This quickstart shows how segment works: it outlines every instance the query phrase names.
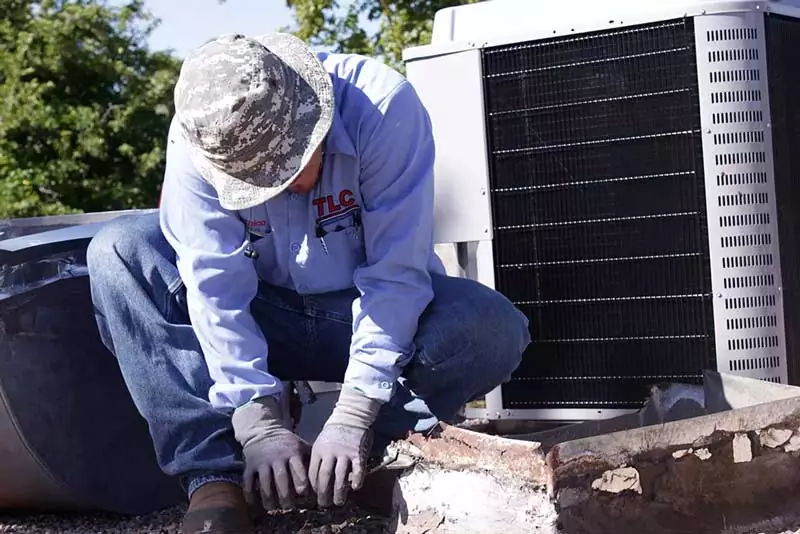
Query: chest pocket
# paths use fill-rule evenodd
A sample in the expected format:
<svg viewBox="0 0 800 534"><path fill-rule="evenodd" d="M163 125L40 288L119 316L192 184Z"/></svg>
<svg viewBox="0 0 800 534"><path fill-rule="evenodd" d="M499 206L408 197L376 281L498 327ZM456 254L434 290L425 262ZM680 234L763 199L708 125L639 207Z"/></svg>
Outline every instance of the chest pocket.
<svg viewBox="0 0 800 534"><path fill-rule="evenodd" d="M343 267L347 270L354 269L365 261L365 255L361 209L359 205L354 205L319 219L315 222L315 233L322 256L336 263L338 267Z"/></svg>
<svg viewBox="0 0 800 534"><path fill-rule="evenodd" d="M269 271L275 267L275 246L273 230L267 214L266 207L262 205L255 208L239 211L240 216L246 226L246 234L259 277L263 280L270 280L274 273Z"/></svg>

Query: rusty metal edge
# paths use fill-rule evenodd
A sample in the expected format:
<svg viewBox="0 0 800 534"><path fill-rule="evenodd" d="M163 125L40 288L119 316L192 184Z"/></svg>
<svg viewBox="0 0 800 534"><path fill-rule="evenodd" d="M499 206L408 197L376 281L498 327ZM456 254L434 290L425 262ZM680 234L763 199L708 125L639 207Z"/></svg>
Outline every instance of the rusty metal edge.
<svg viewBox="0 0 800 534"><path fill-rule="evenodd" d="M419 460L443 469L458 470L475 470L488 472L496 476L512 478L535 487L547 487L550 476L549 470L545 462L545 455L540 443L532 441L526 441L485 434L442 423L426 434L413 434L403 441L412 447Z"/></svg>

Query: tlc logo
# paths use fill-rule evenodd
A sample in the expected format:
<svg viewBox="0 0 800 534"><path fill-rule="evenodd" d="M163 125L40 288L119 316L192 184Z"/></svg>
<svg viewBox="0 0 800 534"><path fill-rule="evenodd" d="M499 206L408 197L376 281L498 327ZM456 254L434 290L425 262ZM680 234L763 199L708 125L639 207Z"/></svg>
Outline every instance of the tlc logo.
<svg viewBox="0 0 800 534"><path fill-rule="evenodd" d="M338 194L338 198L334 195L328 195L324 197L317 198L312 201L312 204L317 207L317 217L320 218L338 212L355 204L354 195L352 191L345 189ZM338 205L336 202L338 199Z"/></svg>

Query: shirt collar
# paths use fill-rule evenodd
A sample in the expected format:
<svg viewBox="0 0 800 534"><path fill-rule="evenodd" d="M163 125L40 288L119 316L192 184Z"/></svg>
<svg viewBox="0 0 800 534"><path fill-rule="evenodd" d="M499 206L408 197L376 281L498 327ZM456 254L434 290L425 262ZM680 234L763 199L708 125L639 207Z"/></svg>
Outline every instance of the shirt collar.
<svg viewBox="0 0 800 534"><path fill-rule="evenodd" d="M333 112L333 118L331 127L324 141L323 150L327 153L331 153L344 154L355 158L356 154L355 149L348 133L344 127L338 108L335 108Z"/></svg>

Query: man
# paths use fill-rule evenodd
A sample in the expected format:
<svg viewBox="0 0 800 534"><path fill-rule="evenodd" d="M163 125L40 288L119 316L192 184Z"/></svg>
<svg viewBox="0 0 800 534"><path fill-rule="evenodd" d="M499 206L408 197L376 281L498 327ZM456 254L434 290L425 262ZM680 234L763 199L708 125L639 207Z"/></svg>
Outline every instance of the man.
<svg viewBox="0 0 800 534"><path fill-rule="evenodd" d="M429 118L410 83L379 61L354 55L313 53L300 39L279 34L254 39L239 35L222 36L198 48L185 59L175 90L176 115L170 128L161 203L158 214L123 218L110 222L94 237L87 254L100 334L117 359L136 406L149 425L159 464L165 473L179 477L190 498L183 532L248 533L248 500L269 509L295 507L297 498L315 494L319 506L344 505L349 490L362 487L367 463L391 441L454 416L463 405L509 379L530 340L527 319L502 295L470 280L446 276L432 244L434 145ZM337 404L312 447L298 437L286 416L283 381L311 380L343 383Z"/></svg>

